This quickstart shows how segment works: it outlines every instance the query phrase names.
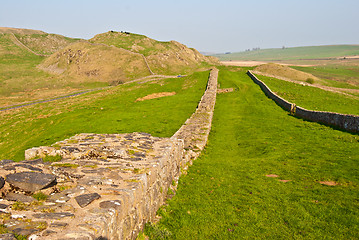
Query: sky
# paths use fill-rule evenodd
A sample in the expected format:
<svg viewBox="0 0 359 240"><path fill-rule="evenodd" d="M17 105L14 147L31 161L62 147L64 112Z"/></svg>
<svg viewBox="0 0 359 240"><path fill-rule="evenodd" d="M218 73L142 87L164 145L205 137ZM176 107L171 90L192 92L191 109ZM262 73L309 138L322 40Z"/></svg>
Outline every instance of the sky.
<svg viewBox="0 0 359 240"><path fill-rule="evenodd" d="M236 52L254 48L272 48L340 44L359 44L359 0L216 0L208 0L204 1L196 0L153 0L149 1L141 0L0 0L0 27L9 27L35 29L67 36L88 39L97 34L112 30L117 31L127 31L145 35L157 40L164 41L175 40L203 52L221 53L226 52Z"/></svg>

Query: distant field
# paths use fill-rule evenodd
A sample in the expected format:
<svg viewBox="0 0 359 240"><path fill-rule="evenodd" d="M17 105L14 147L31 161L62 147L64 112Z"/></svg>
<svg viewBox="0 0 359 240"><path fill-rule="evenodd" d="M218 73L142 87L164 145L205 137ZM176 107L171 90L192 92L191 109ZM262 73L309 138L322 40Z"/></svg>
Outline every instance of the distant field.
<svg viewBox="0 0 359 240"><path fill-rule="evenodd" d="M219 58L219 60L224 61L246 60L257 61L277 61L290 60L313 59L334 58L346 56L352 56L359 55L359 45L332 45L328 46L319 46L301 47L297 47L281 49L265 49L253 51L241 52L233 53L229 54L225 54L213 55Z"/></svg>
<svg viewBox="0 0 359 240"><path fill-rule="evenodd" d="M321 65L317 66L307 67L292 66L292 68L305 72L310 73L319 78L325 80L332 86L337 87L350 88L354 88L359 89L359 63L357 66L348 64L332 63L331 64Z"/></svg>

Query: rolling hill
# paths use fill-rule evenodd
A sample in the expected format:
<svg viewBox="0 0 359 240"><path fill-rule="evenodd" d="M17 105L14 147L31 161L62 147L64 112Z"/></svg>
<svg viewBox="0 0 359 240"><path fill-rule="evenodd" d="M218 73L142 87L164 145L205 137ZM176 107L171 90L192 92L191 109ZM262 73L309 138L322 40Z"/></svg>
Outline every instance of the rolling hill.
<svg viewBox="0 0 359 240"><path fill-rule="evenodd" d="M117 84L155 74L168 75L189 74L203 67L218 63L217 59L210 57L205 57L196 50L174 41L166 42L160 42L142 35L125 32L117 32L111 31L97 35L89 40L70 38L56 34L50 34L37 30L10 28L0 27L0 106L9 105L67 94L86 89Z"/></svg>
<svg viewBox="0 0 359 240"><path fill-rule="evenodd" d="M272 61L295 60L322 59L331 58L335 58L347 56L354 56L359 55L359 45L329 45L327 46L317 46L301 47L270 49L264 49L249 51L232 53L228 54L222 54L212 55L218 58L222 61L237 60L243 61L247 60L256 61Z"/></svg>

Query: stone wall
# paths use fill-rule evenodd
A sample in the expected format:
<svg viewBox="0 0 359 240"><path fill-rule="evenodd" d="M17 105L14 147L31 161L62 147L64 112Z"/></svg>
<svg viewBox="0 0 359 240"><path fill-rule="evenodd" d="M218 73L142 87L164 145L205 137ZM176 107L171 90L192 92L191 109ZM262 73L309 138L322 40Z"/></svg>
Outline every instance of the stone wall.
<svg viewBox="0 0 359 240"><path fill-rule="evenodd" d="M211 127L215 104L216 98L217 89L218 69L214 68L211 72L208 82L206 91L202 97L200 102L196 110L192 115L181 127L172 137L173 138L182 139L184 143L184 149L185 149L182 163L182 167L186 168L187 164L191 164L193 159L197 158L206 145Z"/></svg>
<svg viewBox="0 0 359 240"><path fill-rule="evenodd" d="M0 177L1 199L0 210L1 220L10 232L29 236L29 239L135 239L145 223L154 219L158 209L165 201L168 193L176 190L175 186L181 173L181 168L186 166L198 156L206 144L211 126L216 94L218 70L214 68L210 74L207 88L195 112L177 132L170 138L158 138L145 133L113 134L100 134L82 133L47 147L38 147L26 150L25 155L27 160L19 163L8 160L0 160L0 173L4 178ZM58 162L43 162L42 157L61 155L62 160ZM32 197L35 192L39 196L49 196L46 200L38 201ZM12 238L13 234L0 235L0 239L7 237Z"/></svg>
<svg viewBox="0 0 359 240"><path fill-rule="evenodd" d="M359 116L342 114L330 112L317 111L313 111L305 109L287 101L276 94L270 90L268 86L257 78L251 71L246 72L256 84L257 83L268 97L272 99L280 106L284 109L292 113L293 115L301 118L307 120L320 123L338 128L346 131L355 133L359 133Z"/></svg>

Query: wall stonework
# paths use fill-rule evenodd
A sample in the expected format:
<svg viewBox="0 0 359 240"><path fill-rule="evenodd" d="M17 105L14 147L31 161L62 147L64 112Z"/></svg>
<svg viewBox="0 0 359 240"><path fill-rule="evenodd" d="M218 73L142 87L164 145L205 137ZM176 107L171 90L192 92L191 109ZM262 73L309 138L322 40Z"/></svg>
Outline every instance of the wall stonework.
<svg viewBox="0 0 359 240"><path fill-rule="evenodd" d="M342 114L330 112L308 110L291 103L280 97L270 90L268 86L257 78L250 70L247 73L255 83L259 85L262 90L267 96L273 100L280 106L287 111L291 112L293 115L301 118L307 120L324 124L348 131L348 132L359 133L359 116Z"/></svg>
<svg viewBox="0 0 359 240"><path fill-rule="evenodd" d="M10 160L0 160L0 188L1 194L0 215L7 216L0 219L10 232L29 236L29 239L134 239L143 228L145 223L154 219L158 208L164 203L169 189L176 190L172 182L177 182L183 168L195 159L205 147L210 130L216 96L218 69L212 69L206 90L195 112L171 138L158 138L146 133L110 134L102 134L82 133L47 147L36 147L25 151L26 160L21 162L14 162ZM44 162L41 158L30 160L38 157L55 156L60 155L63 159L58 162ZM44 201L40 202L34 199L32 194L41 192L50 196ZM24 203L21 208L15 206L15 201Z"/></svg>

